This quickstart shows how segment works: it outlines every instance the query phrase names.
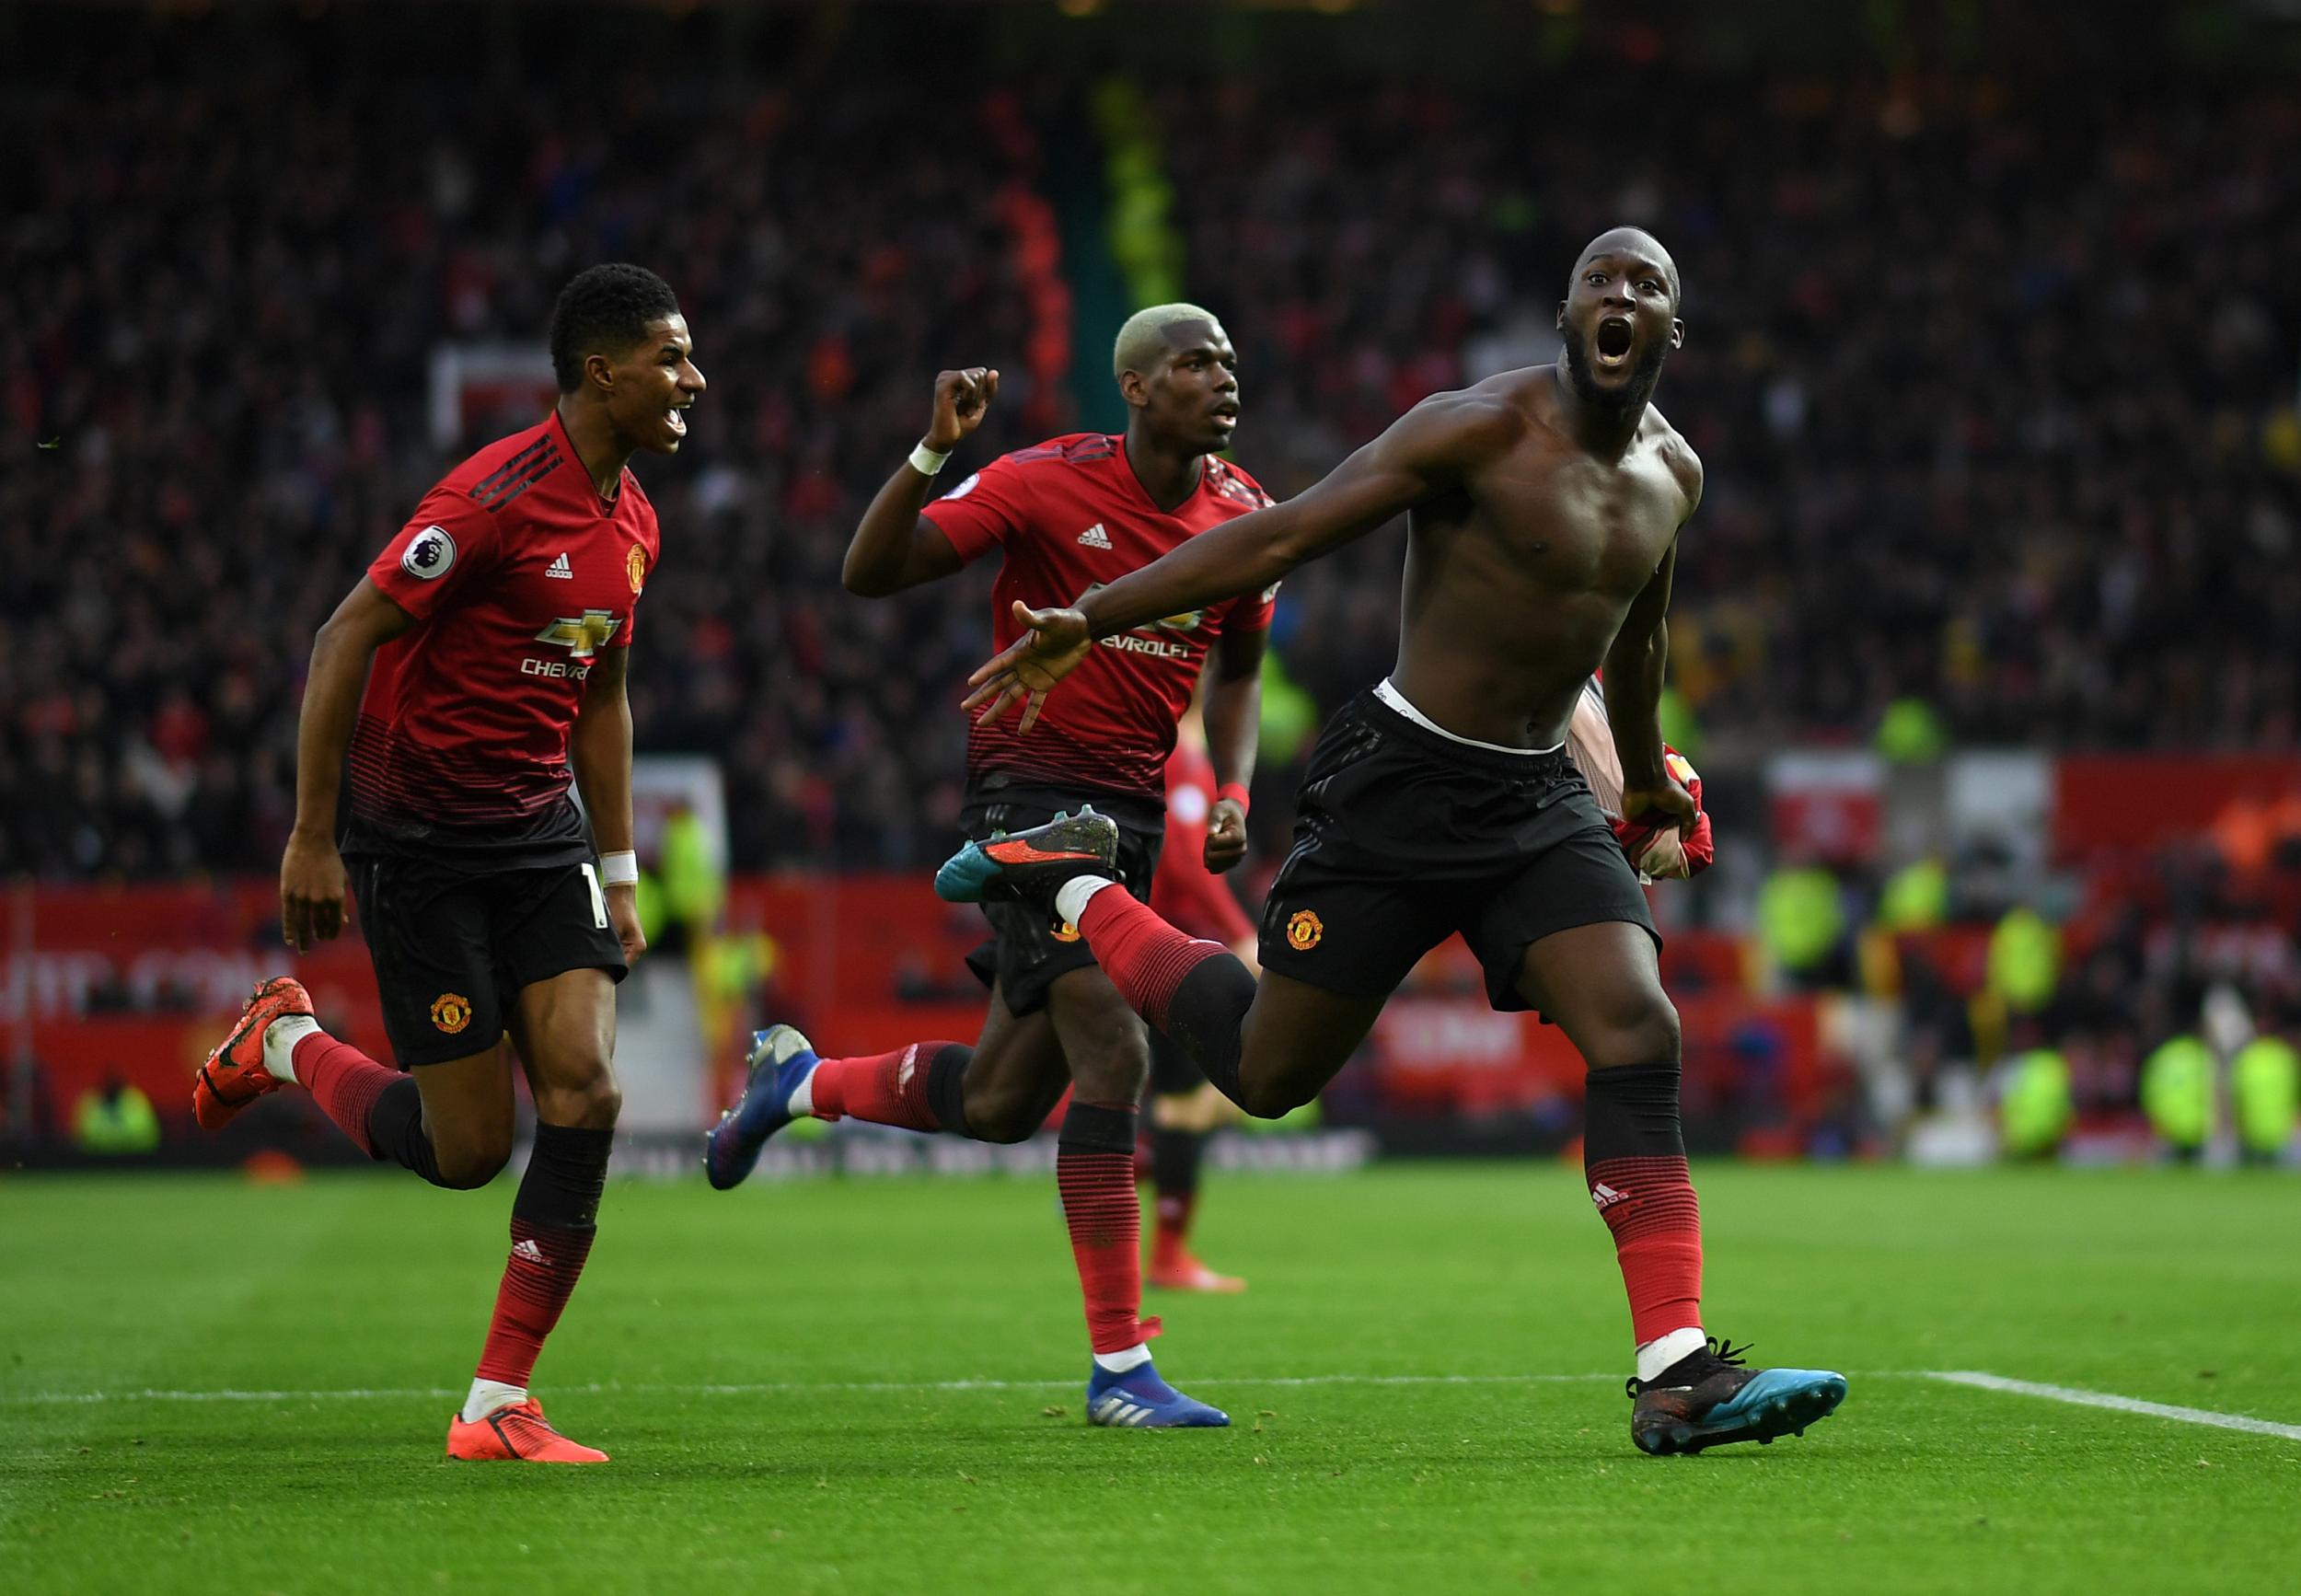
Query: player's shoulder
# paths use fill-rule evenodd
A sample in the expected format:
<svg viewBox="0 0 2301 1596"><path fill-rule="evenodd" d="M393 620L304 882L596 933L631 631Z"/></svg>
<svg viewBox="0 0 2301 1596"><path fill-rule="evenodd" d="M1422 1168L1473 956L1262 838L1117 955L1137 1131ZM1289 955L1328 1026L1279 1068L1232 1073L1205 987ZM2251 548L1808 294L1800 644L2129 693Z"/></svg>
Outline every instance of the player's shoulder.
<svg viewBox="0 0 2301 1596"><path fill-rule="evenodd" d="M1399 422L1416 445L1428 451L1464 462L1498 454L1517 445L1532 425L1532 399L1534 391L1526 371L1502 373L1460 389L1447 390L1424 398Z"/></svg>
<svg viewBox="0 0 2301 1596"><path fill-rule="evenodd" d="M1101 433L1077 433L1057 436L1002 456L995 464L1033 475L1092 469L1123 456L1123 438Z"/></svg>
<svg viewBox="0 0 2301 1596"><path fill-rule="evenodd" d="M541 422L483 445L451 469L442 480L440 487L456 490L480 502L501 498L516 487L524 487L549 472L570 457L555 417L547 416Z"/></svg>
<svg viewBox="0 0 2301 1596"><path fill-rule="evenodd" d="M1273 497L1243 468L1220 456L1208 456L1204 488L1211 494L1253 509L1266 507L1276 503Z"/></svg>
<svg viewBox="0 0 2301 1596"><path fill-rule="evenodd" d="M1689 441L1677 430L1657 408L1649 405L1640 429L1651 439L1656 453L1687 499L1689 514L1702 496L1704 472L1702 462Z"/></svg>

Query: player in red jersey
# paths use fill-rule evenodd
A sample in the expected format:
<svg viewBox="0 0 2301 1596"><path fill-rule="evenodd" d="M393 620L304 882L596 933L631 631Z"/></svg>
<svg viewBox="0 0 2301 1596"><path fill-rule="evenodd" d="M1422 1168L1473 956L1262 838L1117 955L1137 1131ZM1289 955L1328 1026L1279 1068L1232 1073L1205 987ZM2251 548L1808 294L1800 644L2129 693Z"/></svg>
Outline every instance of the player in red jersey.
<svg viewBox="0 0 2301 1596"><path fill-rule="evenodd" d="M1139 1216L1132 1176L1139 1101L1150 1068L1146 1032L1071 928L1010 904L986 908L993 938L968 961L990 989L989 1014L976 1045L927 1040L880 1057L823 1059L788 1025L758 1034L744 1093L706 1139L705 1166L715 1186L740 1183L767 1138L799 1115L857 1118L1007 1143L1030 1137L1070 1084L1058 1158L1058 1184L1082 1285L1094 1363L1087 1404L1093 1423L1197 1428L1228 1423L1222 1413L1174 1392L1158 1377L1146 1343L1160 1326L1140 1317ZM1136 314L1118 334L1113 369L1130 412L1125 434L1072 434L1000 457L929 504L926 495L950 453L978 426L998 388L998 372L978 368L939 375L926 439L875 496L854 537L844 572L850 591L875 597L944 577L995 549L1001 555L993 627L1001 648L1018 636L1017 601L1070 602L1150 563L1203 531L1271 503L1249 476L1222 460L1239 411L1234 351L1217 319L1198 306L1170 304ZM1244 854L1245 796L1259 724L1259 666L1275 589L1149 621L1111 637L1078 675L1082 688L1025 739L996 723L975 727L968 746L965 827L976 838L1032 827L1091 803L1120 826L1122 872L1147 894L1163 834L1162 771L1202 670L1208 671L1208 734L1225 794L1215 805L1205 853L1209 868L1229 869Z"/></svg>
<svg viewBox="0 0 2301 1596"><path fill-rule="evenodd" d="M1204 1141L1211 1132L1240 1118L1239 1111L1213 1087L1185 1051L1156 1031L1150 1033L1151 1065L1149 1177L1152 1185L1154 1226L1148 1283L1158 1289L1229 1293L1243 1291L1246 1282L1208 1268L1191 1253L1187 1241L1196 1212ZM1255 925L1219 874L1206 864L1203 854L1214 807L1223 795L1207 745L1202 714L1195 708L1180 723L1176 746L1165 769L1166 813L1164 839L1149 901L1157 914L1190 936L1222 943L1250 965L1254 956Z"/></svg>
<svg viewBox="0 0 2301 1596"><path fill-rule="evenodd" d="M627 662L636 605L660 549L656 516L627 463L635 452L676 453L703 383L675 295L658 276L632 265L600 265L579 274L559 296L549 338L561 398L547 421L482 449L434 486L318 634L301 713L296 823L282 864L283 935L297 952L339 933L345 913L348 861L397 1070L319 1031L306 990L290 977L265 981L197 1077L194 1110L210 1129L287 1082L300 1083L362 1151L449 1189L485 1185L510 1158L515 1110L511 1037L538 1109L533 1153L512 1206L510 1255L468 1401L450 1420L449 1458L598 1463L607 1454L558 1435L526 1389L537 1355L573 1290L592 1244L620 1098L612 1071L616 984L645 946L635 907ZM353 792L340 848L337 787L348 749ZM571 775L588 813L599 857L569 793Z"/></svg>

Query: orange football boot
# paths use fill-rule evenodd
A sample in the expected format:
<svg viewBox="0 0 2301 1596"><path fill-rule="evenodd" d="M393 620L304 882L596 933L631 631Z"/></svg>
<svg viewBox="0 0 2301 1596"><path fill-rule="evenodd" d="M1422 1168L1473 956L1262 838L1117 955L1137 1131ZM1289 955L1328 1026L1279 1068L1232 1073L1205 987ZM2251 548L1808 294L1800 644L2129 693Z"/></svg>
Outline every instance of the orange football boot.
<svg viewBox="0 0 2301 1596"><path fill-rule="evenodd" d="M610 1461L607 1453L575 1442L558 1433L546 1419L540 1403L532 1397L494 1411L479 1421L466 1423L458 1413L452 1417L445 1455L450 1461L525 1461L550 1463L601 1463Z"/></svg>
<svg viewBox="0 0 2301 1596"><path fill-rule="evenodd" d="M192 1104L198 1124L206 1130L218 1130L244 1107L283 1084L264 1067L262 1036L272 1022L288 1015L312 1016L314 1010L308 992L295 977L277 977L260 983L244 1006L237 1027L208 1057L196 1075Z"/></svg>

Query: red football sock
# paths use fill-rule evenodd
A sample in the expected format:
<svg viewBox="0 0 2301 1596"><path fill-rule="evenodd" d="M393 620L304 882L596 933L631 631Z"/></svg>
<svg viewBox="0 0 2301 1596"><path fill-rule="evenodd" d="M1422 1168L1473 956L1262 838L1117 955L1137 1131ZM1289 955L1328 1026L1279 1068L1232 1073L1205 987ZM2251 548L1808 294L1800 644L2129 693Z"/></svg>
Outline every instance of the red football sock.
<svg viewBox="0 0 2301 1596"><path fill-rule="evenodd" d="M1185 978L1208 958L1229 955L1222 943L1185 936L1119 886L1095 891L1080 916L1078 925L1102 968L1129 1005L1158 1029L1168 1030L1169 1007Z"/></svg>
<svg viewBox="0 0 2301 1596"><path fill-rule="evenodd" d="M1593 1197L1613 1233L1632 1313L1635 1342L1641 1346L1680 1328L1699 1326L1703 1261L1697 1201L1683 1157L1613 1159L1589 1163L1586 1172Z"/></svg>
<svg viewBox="0 0 2301 1596"><path fill-rule="evenodd" d="M1134 1347L1159 1332L1158 1321L1140 1318L1141 1279L1139 1251L1140 1215L1132 1175L1136 1110L1132 1105L1074 1102L1066 1113L1060 1133L1057 1169L1061 1202L1081 1280L1092 1347L1097 1353L1116 1353Z"/></svg>
<svg viewBox="0 0 2301 1596"><path fill-rule="evenodd" d="M929 1132L943 1129L930 1096L931 1065L947 1049L965 1046L945 1041L926 1041L882 1055L823 1059L809 1080L814 1116L826 1119L850 1116L880 1124Z"/></svg>
<svg viewBox="0 0 2301 1596"><path fill-rule="evenodd" d="M316 1031L298 1040L291 1053L292 1068L298 1082L306 1086L324 1113L371 1159L378 1157L368 1126L370 1110L386 1089L404 1078L399 1070L376 1062L353 1047Z"/></svg>
<svg viewBox="0 0 2301 1596"><path fill-rule="evenodd" d="M542 1346L575 1288L596 1232L560 1230L533 1225L515 1215L509 1226L514 1245L503 1273L476 1374L478 1378L526 1388Z"/></svg>
<svg viewBox="0 0 2301 1596"><path fill-rule="evenodd" d="M1162 1270L1179 1266L1188 1257L1187 1238L1195 1209L1196 1192L1183 1194L1166 1193L1159 1195L1155 1203L1155 1225L1152 1255L1152 1268Z"/></svg>
<svg viewBox="0 0 2301 1596"><path fill-rule="evenodd" d="M542 1346L577 1284L595 1237L596 1210L605 1180L614 1131L538 1124L531 1160L515 1201L509 1230L513 1243L476 1374L478 1378L526 1388Z"/></svg>
<svg viewBox="0 0 2301 1596"><path fill-rule="evenodd" d="M1597 1069L1590 1071L1585 1154L1586 1178L1592 1200L1613 1234L1633 1317L1634 1341L1641 1346L1678 1329L1700 1326L1702 1254L1698 1201L1692 1186L1679 1128L1679 1070L1674 1065Z"/></svg>

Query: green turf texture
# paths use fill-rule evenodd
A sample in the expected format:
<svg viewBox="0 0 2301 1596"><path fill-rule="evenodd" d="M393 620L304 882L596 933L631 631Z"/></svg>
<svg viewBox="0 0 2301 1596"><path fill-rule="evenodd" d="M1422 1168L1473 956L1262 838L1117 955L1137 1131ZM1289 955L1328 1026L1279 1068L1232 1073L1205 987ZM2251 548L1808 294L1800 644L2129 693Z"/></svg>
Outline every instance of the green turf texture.
<svg viewBox="0 0 2301 1596"><path fill-rule="evenodd" d="M1945 1385L1900 1371L1963 1369L2300 1423L2301 1181L2279 1174L1703 1167L1711 1328L1756 1341L1761 1360L1840 1368L1853 1380L1846 1405L1799 1440L1648 1460L1627 1442L1626 1317L1607 1238L1572 1168L1546 1165L1389 1166L1354 1176L1210 1176L1199 1226L1203 1255L1253 1282L1242 1299L1162 1299L1162 1370L1237 1420L1227 1432L1108 1432L1082 1424L1083 1333L1050 1181L1012 1179L611 1185L588 1275L539 1367L537 1389L567 1432L615 1454L602 1469L443 1463L448 1396L381 1394L197 1403L120 1395L142 1390L460 1391L477 1351L503 1254L510 1185L445 1194L399 1177L334 1175L272 1188L230 1177L0 1178L0 1590L397 1591L2291 1591L2301 1579L2301 1442ZM971 1391L926 1387L964 1379L1049 1383ZM1370 1383L1367 1377L1489 1377L1463 1383Z"/></svg>

